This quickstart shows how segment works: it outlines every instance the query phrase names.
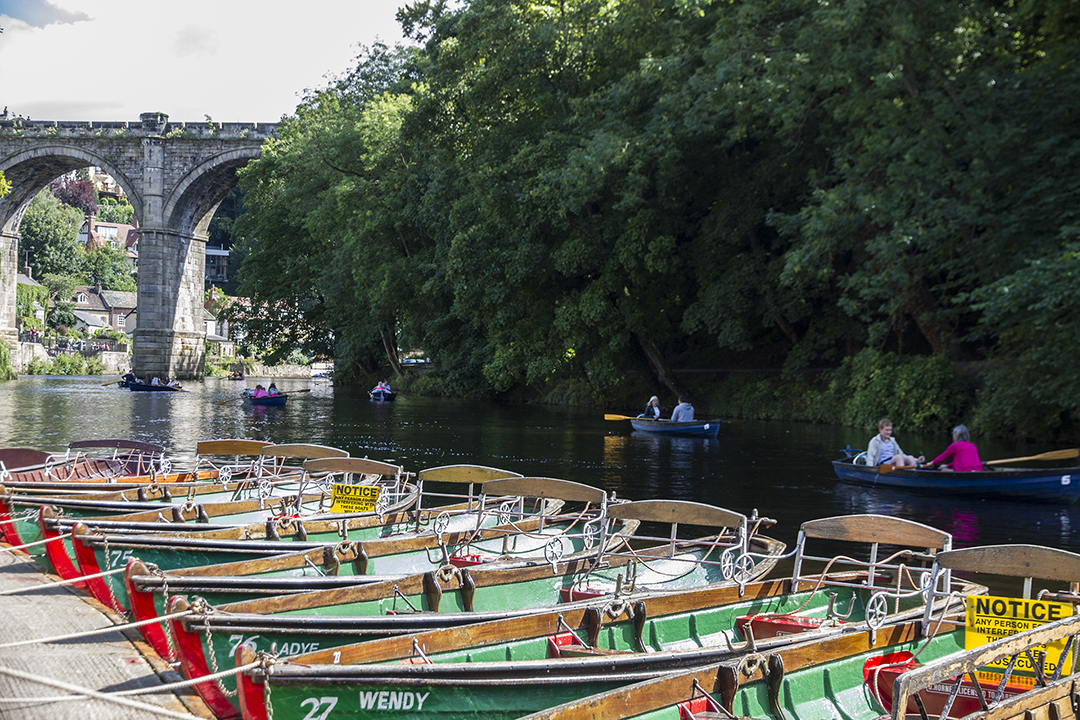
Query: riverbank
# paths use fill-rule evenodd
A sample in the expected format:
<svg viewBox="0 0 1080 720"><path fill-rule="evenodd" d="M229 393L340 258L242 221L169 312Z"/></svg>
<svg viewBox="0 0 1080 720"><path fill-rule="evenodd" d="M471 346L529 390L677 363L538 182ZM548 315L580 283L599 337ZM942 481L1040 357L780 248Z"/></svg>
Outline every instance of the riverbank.
<svg viewBox="0 0 1080 720"><path fill-rule="evenodd" d="M0 635L5 643L46 639L101 630L103 634L92 637L5 647L0 672L0 716L16 720L151 720L164 717L214 718L213 714L190 688L179 690L179 694L160 690L164 683L183 682L183 678L142 641L137 630L110 630L125 620L80 591L53 584L58 579L43 573L37 565L19 554L0 552L0 589L27 591L0 596ZM71 701L47 701L43 699L71 695L70 685L110 694L120 691L138 691L123 698L139 706L74 695Z"/></svg>

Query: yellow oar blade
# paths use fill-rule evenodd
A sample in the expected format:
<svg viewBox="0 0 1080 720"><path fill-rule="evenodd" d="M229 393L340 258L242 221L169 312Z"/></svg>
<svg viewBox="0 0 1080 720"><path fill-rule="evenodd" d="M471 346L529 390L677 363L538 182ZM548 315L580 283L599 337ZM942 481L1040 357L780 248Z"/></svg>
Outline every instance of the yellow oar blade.
<svg viewBox="0 0 1080 720"><path fill-rule="evenodd" d="M1021 457L986 461L984 465L994 465L1030 461L1043 461L1068 459L1080 457L1080 448L1072 448L1063 450L1051 451L1032 456Z"/></svg>
<svg viewBox="0 0 1080 720"><path fill-rule="evenodd" d="M619 415L613 414L605 414L604 419L607 420L625 420L634 419L630 416Z"/></svg>

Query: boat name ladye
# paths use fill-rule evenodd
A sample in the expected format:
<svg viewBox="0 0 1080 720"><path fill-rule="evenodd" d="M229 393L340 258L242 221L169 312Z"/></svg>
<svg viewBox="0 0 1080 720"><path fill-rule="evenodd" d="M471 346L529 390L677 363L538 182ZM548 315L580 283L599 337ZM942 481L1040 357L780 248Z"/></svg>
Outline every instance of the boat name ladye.
<svg viewBox="0 0 1080 720"><path fill-rule="evenodd" d="M283 655L295 655L318 651L321 645L317 642L308 643L292 642L290 643L284 643L277 648L277 652ZM231 652L234 654L239 646L245 642L252 644L257 640L258 636L246 636L237 634L229 636L229 642L232 646Z"/></svg>

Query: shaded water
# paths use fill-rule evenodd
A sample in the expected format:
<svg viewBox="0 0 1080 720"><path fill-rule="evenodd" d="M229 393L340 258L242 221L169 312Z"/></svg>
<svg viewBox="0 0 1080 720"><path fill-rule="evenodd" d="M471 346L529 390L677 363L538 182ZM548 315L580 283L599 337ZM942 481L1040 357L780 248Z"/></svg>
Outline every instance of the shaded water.
<svg viewBox="0 0 1080 720"><path fill-rule="evenodd" d="M0 445L63 451L72 440L118 437L164 444L175 467L190 468L198 440L229 437L322 444L343 448L351 454L401 464L409 471L455 463L485 464L529 475L561 478L601 487L627 499L669 498L699 501L746 513L755 510L779 521L769 534L792 545L802 521L839 514L871 512L917 520L951 532L958 547L989 543L1036 543L1080 552L1080 511L1075 507L992 501L973 501L859 487L837 481L830 464L848 444L862 449L875 431L796 423L749 421L742 425L724 424L717 439L667 438L631 431L628 421L605 422L602 411L568 408L507 406L456 400L400 397L393 403L371 403L364 392L309 380L281 380L276 384L291 395L286 408L250 407L237 398L246 383L215 379L189 384L185 393L136 393L103 384L104 378L29 377L0 385ZM935 436L913 435L898 426L896 434L906 452L933 457L948 445L948 429ZM978 442L983 459L1025 456L1055 448Z"/></svg>

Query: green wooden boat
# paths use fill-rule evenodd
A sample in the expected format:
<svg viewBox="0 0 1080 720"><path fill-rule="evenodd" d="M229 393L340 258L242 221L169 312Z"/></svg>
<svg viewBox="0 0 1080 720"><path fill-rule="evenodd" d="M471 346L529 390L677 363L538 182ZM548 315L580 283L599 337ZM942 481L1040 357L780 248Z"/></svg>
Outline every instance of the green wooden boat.
<svg viewBox="0 0 1080 720"><path fill-rule="evenodd" d="M266 500L296 495L299 488L298 479L268 480L247 479L226 482L208 481L189 483L147 484L121 491L68 494L53 497L6 492L0 485L0 526L3 530L3 540L15 546L31 545L23 550L49 572L60 573L52 563L45 545L39 543L45 536L42 532L42 507L49 507L49 518L63 518L71 523L84 518L116 518L139 512L157 514L170 518L186 505L231 502L262 498ZM74 562L69 535L63 532L65 549Z"/></svg>
<svg viewBox="0 0 1080 720"><path fill-rule="evenodd" d="M527 518L540 518L534 526L527 524L523 530L536 529L541 535L558 534L559 524L545 529L543 517L557 513L564 502L556 497L572 486L599 507L605 502L603 492L574 483L548 480L547 490L508 471L471 465L437 467L419 474L426 482L453 483L462 491L455 496L440 492L439 499L464 498L464 502L415 511L416 495L409 494L410 501L380 514L312 516L306 520L285 515L256 525L182 534L170 533L115 533L101 527L75 526L73 542L82 577L122 568L135 557L157 572L262 559L311 549L320 554L326 546L344 545L346 555L355 551L362 560L341 559L339 565L350 573L398 576L440 565L446 560L448 534L463 543L479 530ZM386 477L388 465L357 458L310 460L306 466L313 472L353 472ZM131 602L123 578L116 574L86 582L93 595L108 606L127 609ZM515 535L510 529L493 540L478 539L480 543L499 542ZM484 484L492 493L473 492L483 478L497 478ZM395 543L368 544L379 539L394 539ZM158 586L165 587L169 580L162 575ZM532 492L526 497L509 493ZM521 550L530 543L521 541ZM252 594L263 595L256 587ZM515 480L513 488L504 484ZM575 516L580 522L588 517Z"/></svg>
<svg viewBox="0 0 1080 720"><path fill-rule="evenodd" d="M275 664L288 678L280 693L273 678L273 703L279 711L307 701L314 686L320 686L319 697L351 716L368 717L380 708L368 699L405 688L425 688L424 705L415 696L411 716L441 716L469 697L463 716L515 717L560 702L665 673L804 642L809 637L855 633L923 619L924 595L907 563L927 566L934 553L951 545L949 534L909 521L871 514L809 521L802 526L798 545L792 554L801 569L815 562L827 575L794 575L788 579L648 595L582 608L569 607L521 618L382 639L301 655ZM827 558L807 554L810 539L820 545L846 543L843 554ZM967 583L953 586L947 577L941 580L946 591L985 593L985 587ZM881 544L906 548L907 552L878 558ZM887 612L879 618L873 611L877 597L887 600ZM526 690L509 700L506 687L521 682ZM939 601L939 613L951 603L954 610L960 606L954 599ZM852 560L868 551L871 561Z"/></svg>
<svg viewBox="0 0 1080 720"><path fill-rule="evenodd" d="M363 540L350 540L334 544L303 543L304 551L270 557L257 556L269 543L244 543L252 556L240 561L164 571L139 560L130 561L123 581L135 620L142 621L165 615L166 594L196 595L211 603L225 603L270 596L365 584L446 568L463 559L467 568L476 566L474 547L502 551L493 561L506 568L552 557L552 545L572 550L566 560L595 556L598 542L606 542L612 548L636 530L637 521L619 521L614 526L593 532L602 523L607 494L597 488L549 478L512 478L486 482L478 510L468 528L418 533L409 532ZM158 652L168 657L169 651L161 627L146 624L142 633ZM515 510L506 516L507 492L528 492L529 509L517 499L512 502ZM577 513L554 514L565 502L582 499L586 505ZM276 543L277 548L298 548L297 543Z"/></svg>
<svg viewBox="0 0 1080 720"><path fill-rule="evenodd" d="M1080 628L1080 616L1073 616L965 651L965 626L946 621L883 629L873 635L832 638L750 656L739 661L707 665L563 703L527 716L528 720L596 720L631 717L652 720L729 717L798 720L841 718L848 720L877 720L890 715L896 720L913 717L1023 718L1074 717L1071 706L1047 707L1056 692L1060 699L1063 687L1076 687L1076 641ZM993 546L942 552L934 575L960 570L1025 578L1027 588L1033 576L1069 582L1080 575L1080 554L1033 546ZM1016 664L1006 668L991 684L974 675L992 661L1010 658L1034 660L1034 652L1049 641L1066 642L1066 652L1054 672L1034 682L1045 690L1028 697L1023 691L1009 692ZM244 692L254 705L258 693L266 690L252 686ZM277 718L281 718L280 696L270 693ZM1078 603L1080 595L1070 591L1056 596ZM245 717L260 717L256 710Z"/></svg>
<svg viewBox="0 0 1080 720"><path fill-rule="evenodd" d="M606 603L617 597L621 602L639 595L698 587L743 586L768 572L783 553L783 543L754 533L746 516L716 507L683 501L642 501L608 506L609 520L670 524L673 532L663 535L663 542L637 547L624 547L588 558L502 567L500 563L474 568L445 567L440 570L383 583L269 598L213 607L176 597L169 605L169 614L185 613L169 621L181 656L181 666L187 677L198 678L213 672L214 658L230 658L240 643L253 641L261 649L288 648L293 652L337 647L357 640L536 614L548 610ZM219 716L235 715L239 709L215 683L200 683L195 688ZM678 540L678 524L710 528L714 534L692 540ZM234 679L221 680L225 690L233 690ZM753 563L738 562L743 555L757 556ZM737 557L724 556L729 549Z"/></svg>

